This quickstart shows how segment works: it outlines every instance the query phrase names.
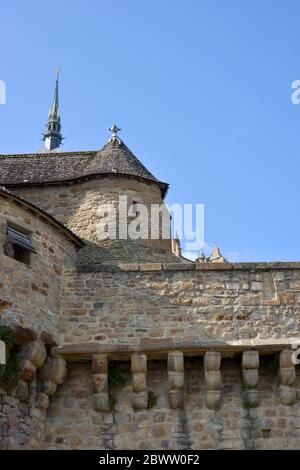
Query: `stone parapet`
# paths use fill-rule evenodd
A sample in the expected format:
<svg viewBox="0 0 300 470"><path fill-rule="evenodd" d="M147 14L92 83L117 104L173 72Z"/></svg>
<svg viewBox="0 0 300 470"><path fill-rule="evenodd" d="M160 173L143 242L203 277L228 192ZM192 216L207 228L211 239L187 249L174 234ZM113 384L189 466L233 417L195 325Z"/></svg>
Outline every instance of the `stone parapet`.
<svg viewBox="0 0 300 470"><path fill-rule="evenodd" d="M178 263L120 263L119 265L113 264L100 264L90 265L92 264L85 265L84 263L78 267L78 272L119 272L125 271L129 272L144 271L159 271L163 270L168 271L210 271L257 271L280 270L300 269L300 262L254 262L232 263L197 263L190 261L192 262Z"/></svg>

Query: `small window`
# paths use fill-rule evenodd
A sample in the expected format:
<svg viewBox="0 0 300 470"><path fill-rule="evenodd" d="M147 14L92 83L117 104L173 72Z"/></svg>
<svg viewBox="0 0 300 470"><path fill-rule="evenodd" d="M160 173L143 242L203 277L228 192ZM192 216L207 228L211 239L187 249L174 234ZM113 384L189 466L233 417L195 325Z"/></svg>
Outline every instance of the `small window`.
<svg viewBox="0 0 300 470"><path fill-rule="evenodd" d="M6 235L6 239L4 247L4 253L8 256L19 261L24 263L28 265L30 264L30 253L37 253L33 247L29 232L22 228L9 223L7 226Z"/></svg>

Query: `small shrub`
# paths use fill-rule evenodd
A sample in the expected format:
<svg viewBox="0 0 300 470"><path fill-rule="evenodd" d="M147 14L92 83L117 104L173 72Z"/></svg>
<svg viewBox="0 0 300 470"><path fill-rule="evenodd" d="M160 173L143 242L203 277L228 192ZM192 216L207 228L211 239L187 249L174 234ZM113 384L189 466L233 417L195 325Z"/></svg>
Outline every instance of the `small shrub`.
<svg viewBox="0 0 300 470"><path fill-rule="evenodd" d="M110 389L114 389L122 387L127 381L126 377L124 375L123 371L121 371L116 363L111 363L110 365L109 363L108 376L108 384Z"/></svg>
<svg viewBox="0 0 300 470"><path fill-rule="evenodd" d="M113 410L114 409L116 404L117 404L117 400L115 396L110 393L109 396L109 406L110 410Z"/></svg>
<svg viewBox="0 0 300 470"><path fill-rule="evenodd" d="M114 390L115 390L122 387L127 381L123 371L121 370L120 369L117 363L111 363L109 364L108 375L109 397L109 404L111 411L116 406L117 400L114 394Z"/></svg>
<svg viewBox="0 0 300 470"><path fill-rule="evenodd" d="M149 391L148 396L148 409L150 409L154 407L155 405L156 407L158 397L157 396L155 392L151 391Z"/></svg>
<svg viewBox="0 0 300 470"><path fill-rule="evenodd" d="M6 350L7 364L0 364L0 387L7 392L9 392L16 387L18 380L18 364L17 359L18 345L16 340L16 336L13 330L9 327L4 325L0 325L0 340L4 341L6 346Z"/></svg>

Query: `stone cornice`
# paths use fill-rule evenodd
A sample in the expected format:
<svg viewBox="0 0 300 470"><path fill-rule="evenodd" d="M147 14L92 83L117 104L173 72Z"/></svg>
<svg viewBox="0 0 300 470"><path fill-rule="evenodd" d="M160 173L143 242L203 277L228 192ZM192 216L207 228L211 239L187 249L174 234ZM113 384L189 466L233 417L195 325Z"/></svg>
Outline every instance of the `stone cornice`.
<svg viewBox="0 0 300 470"><path fill-rule="evenodd" d="M171 351L178 350L188 355L194 356L200 355L209 350L221 352L225 356L231 356L250 349L254 349L266 354L280 351L283 349L290 348L294 345L300 345L300 337L285 337L277 339L273 338L225 341L221 340L180 341L177 341L173 338L161 338L156 340L152 338L142 338L139 345L121 344L101 344L97 342L77 343L72 343L52 348L52 355L58 357L63 357L70 361L90 360L94 354L107 354L112 359L122 359L127 360L132 353L146 353L151 358L163 358Z"/></svg>
<svg viewBox="0 0 300 470"><path fill-rule="evenodd" d="M258 271L281 270L300 270L300 262L254 262L232 263L192 263L130 263L115 265L117 264L96 264L91 266L90 264L85 265L83 264L76 269L80 273L107 272L133 272L174 271L236 271Z"/></svg>

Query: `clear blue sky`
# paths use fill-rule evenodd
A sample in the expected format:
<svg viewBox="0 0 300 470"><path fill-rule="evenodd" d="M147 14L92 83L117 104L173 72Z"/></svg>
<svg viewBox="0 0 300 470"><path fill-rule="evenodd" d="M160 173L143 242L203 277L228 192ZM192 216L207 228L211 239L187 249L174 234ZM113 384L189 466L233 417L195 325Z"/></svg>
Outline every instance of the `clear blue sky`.
<svg viewBox="0 0 300 470"><path fill-rule="evenodd" d="M102 147L108 137L107 128L115 122L123 129L121 136L129 147L158 178L171 184L167 202L205 203L205 239L210 246L216 239L224 252L232 261L300 260L299 231L300 107L291 103L291 82L300 78L299 40L300 1L296 0L53 0L1 0L1 58L0 79L7 83L7 105L0 105L0 153L34 152L39 148L54 85L54 67L60 64L63 68L60 87L64 150L96 149Z"/></svg>

